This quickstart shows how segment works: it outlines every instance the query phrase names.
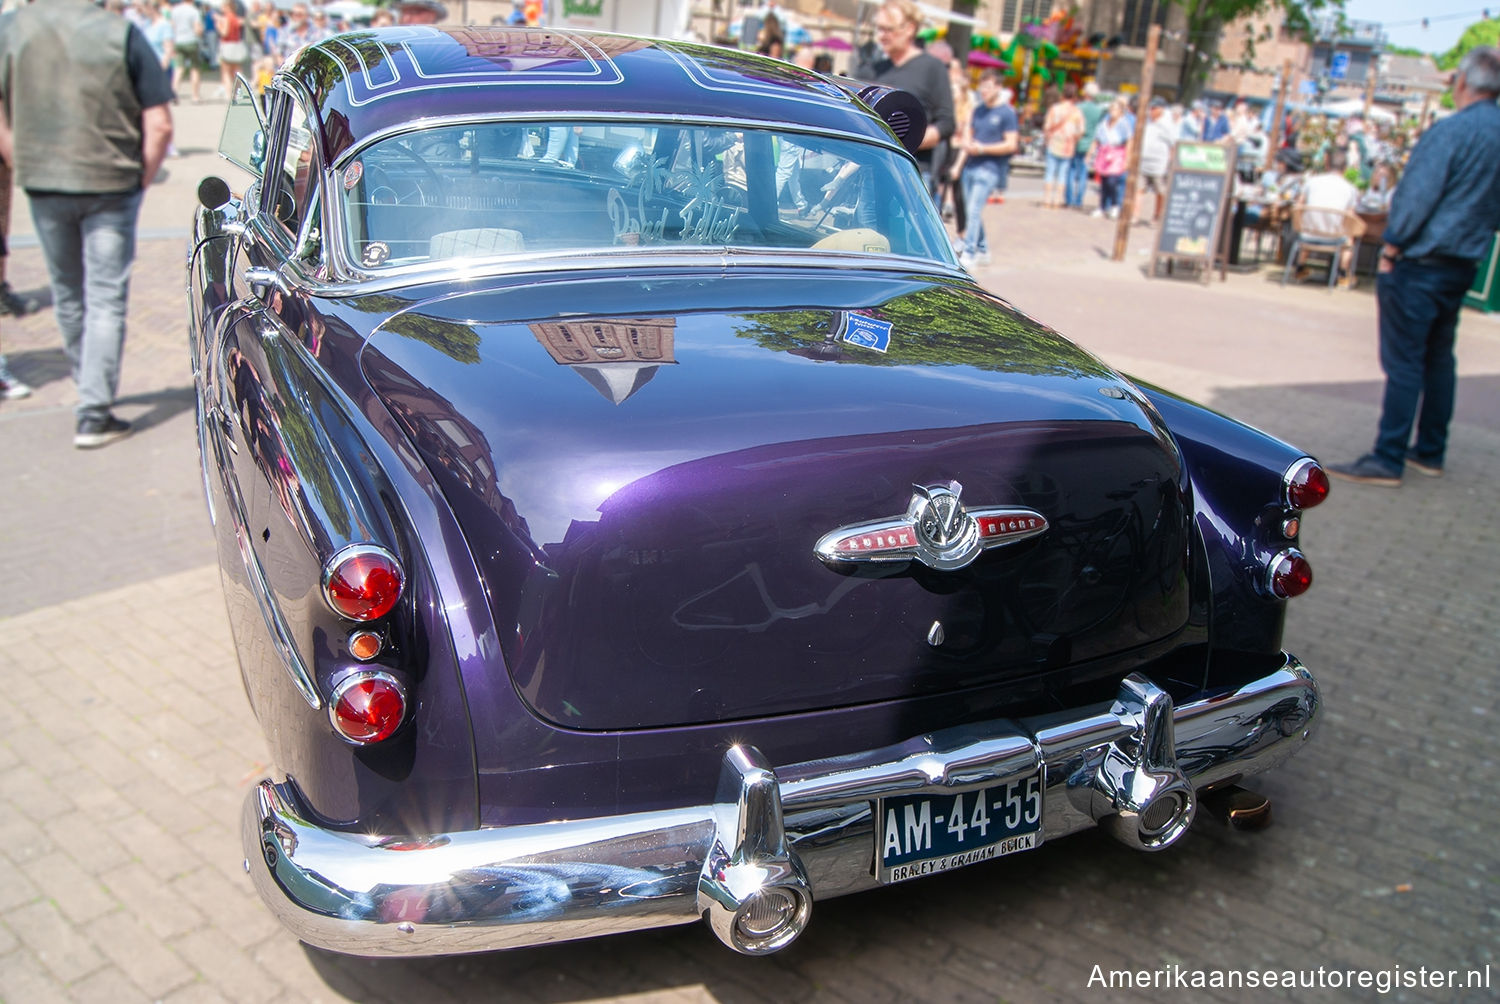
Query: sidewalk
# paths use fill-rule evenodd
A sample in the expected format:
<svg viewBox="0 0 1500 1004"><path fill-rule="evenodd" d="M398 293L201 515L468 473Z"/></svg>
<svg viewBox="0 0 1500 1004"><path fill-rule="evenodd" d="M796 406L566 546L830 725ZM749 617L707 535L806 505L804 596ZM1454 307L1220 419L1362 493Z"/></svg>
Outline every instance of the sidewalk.
<svg viewBox="0 0 1500 1004"><path fill-rule="evenodd" d="M179 157L167 182L149 193L131 299L121 412L141 430L102 451L72 450L72 390L50 311L0 326L0 343L36 395L0 406L0 617L0 953L0 1000L23 1001L805 1001L1059 1001L1188 999L1178 994L1089 988L1091 968L1317 969L1466 968L1499 963L1493 792L1500 755L1500 627L1500 321L1467 311L1461 324L1459 408L1446 478L1411 478L1397 491L1336 483L1331 501L1307 517L1303 543L1318 576L1312 591L1292 604L1286 642L1318 675L1327 707L1320 732L1300 755L1255 786L1273 798L1276 824L1262 833L1234 833L1202 820L1182 845L1163 855L1136 855L1095 832L1068 838L1024 856L817 906L805 937L769 960L735 957L698 925L575 944L465 958L367 961L302 947L272 920L242 873L238 811L250 783L267 768L265 746L244 698L226 624L198 470L186 342L185 243L198 178L214 171L218 105L178 107ZM979 277L989 287L1123 369L1289 438L1329 463L1363 453L1373 437L1381 385L1371 293L1279 286L1271 273L1230 276L1228 283L1143 279L1147 228L1134 229L1128 262L1110 263L1111 223L1033 206L1023 179L987 217L996 259ZM18 239L9 277L20 290L45 288L39 252ZM1483 1000L1488 993L1401 990L1389 1000ZM1297 993L1295 1000L1362 1000L1368 993ZM1214 991L1207 1000L1263 1000L1265 993ZM23 202L16 206L18 238L30 231Z"/></svg>

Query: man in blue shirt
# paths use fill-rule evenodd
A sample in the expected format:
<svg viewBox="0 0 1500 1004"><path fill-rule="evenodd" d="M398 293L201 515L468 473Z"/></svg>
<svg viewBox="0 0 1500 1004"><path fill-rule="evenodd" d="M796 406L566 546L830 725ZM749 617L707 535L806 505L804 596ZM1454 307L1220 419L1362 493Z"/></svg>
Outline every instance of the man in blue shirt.
<svg viewBox="0 0 1500 1004"><path fill-rule="evenodd" d="M989 263L989 252L983 222L983 212L992 191L1005 191L1012 154L1017 151L1019 126L1016 112L1010 104L997 71L988 68L980 77L978 88L980 102L975 108L952 175L955 180L962 179L965 202L968 208L968 224L961 261L966 268Z"/></svg>
<svg viewBox="0 0 1500 1004"><path fill-rule="evenodd" d="M1216 142L1231 134L1231 125L1221 102L1214 101L1210 103L1209 115L1203 127L1202 138L1204 142Z"/></svg>
<svg viewBox="0 0 1500 1004"><path fill-rule="evenodd" d="M1377 285L1381 363L1387 378L1378 433L1373 451L1350 464L1330 466L1330 473L1346 480L1393 487L1399 486L1405 465L1434 478L1442 473L1457 381L1454 347L1461 300L1475 278L1477 262L1488 252L1500 219L1500 49L1484 46L1469 51L1455 72L1452 85L1456 113L1432 126L1421 138L1393 197L1382 246ZM1417 442L1408 450L1414 423Z"/></svg>

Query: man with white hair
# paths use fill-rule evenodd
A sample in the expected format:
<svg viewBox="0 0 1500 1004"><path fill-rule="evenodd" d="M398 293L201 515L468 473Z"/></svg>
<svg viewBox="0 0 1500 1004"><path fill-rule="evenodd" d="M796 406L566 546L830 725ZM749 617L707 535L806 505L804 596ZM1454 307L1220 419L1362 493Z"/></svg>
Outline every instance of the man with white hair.
<svg viewBox="0 0 1500 1004"><path fill-rule="evenodd" d="M1405 466L1431 477L1442 475L1457 383L1454 344L1463 295L1473 284L1479 260L1488 252L1500 219L1500 49L1480 45L1464 56L1451 80L1456 113L1428 128L1414 149L1391 202L1377 278L1380 360L1387 379L1374 451L1349 464L1331 465L1329 472L1345 480L1391 487L1399 487Z"/></svg>
<svg viewBox="0 0 1500 1004"><path fill-rule="evenodd" d="M923 23L924 15L914 0L885 0L876 10L874 20L876 39L884 57L857 70L856 77L906 91L918 99L928 117L927 127L915 156L925 181L929 180L934 166L933 152L939 142L952 136L955 126L953 99L946 65L923 50L917 40L917 34Z"/></svg>

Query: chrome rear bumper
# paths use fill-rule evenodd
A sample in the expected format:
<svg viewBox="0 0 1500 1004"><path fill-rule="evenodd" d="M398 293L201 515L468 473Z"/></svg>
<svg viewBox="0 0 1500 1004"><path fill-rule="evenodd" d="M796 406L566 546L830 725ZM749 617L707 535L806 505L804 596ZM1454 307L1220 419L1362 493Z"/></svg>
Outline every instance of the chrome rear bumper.
<svg viewBox="0 0 1500 1004"><path fill-rule="evenodd" d="M807 924L814 901L875 886L873 799L883 796L965 791L1043 773L1042 841L1100 824L1130 846L1153 851L1168 846L1189 828L1196 805L1195 791L1270 769L1291 756L1308 736L1319 705L1316 683L1299 661L1289 655L1281 669L1234 691L1205 696L1175 708L1168 696L1138 674L1125 679L1115 703L1031 719L1002 720L932 733L895 746L828 760L771 768L754 748L732 747L725 755L719 795L713 804L650 813L413 837L376 838L322 829L305 818L285 787L263 779L246 801L242 824L247 867L262 898L295 936L320 948L362 956L437 955L521 947L706 919L725 944L747 954L764 954L789 944Z"/></svg>

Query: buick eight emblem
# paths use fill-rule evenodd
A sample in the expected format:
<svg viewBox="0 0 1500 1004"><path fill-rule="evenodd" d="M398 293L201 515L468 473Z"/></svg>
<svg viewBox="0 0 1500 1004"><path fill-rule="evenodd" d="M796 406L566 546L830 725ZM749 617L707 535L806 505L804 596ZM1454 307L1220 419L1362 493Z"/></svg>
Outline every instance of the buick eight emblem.
<svg viewBox="0 0 1500 1004"><path fill-rule="evenodd" d="M826 563L833 564L917 561L935 570L961 569L972 562L985 550L1038 536L1048 529L1048 521L1035 510L1015 507L992 507L967 509L960 503L961 485L955 481L927 486L913 485L914 493L904 516L841 527L821 537L814 548L817 556Z"/></svg>

